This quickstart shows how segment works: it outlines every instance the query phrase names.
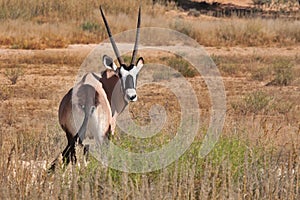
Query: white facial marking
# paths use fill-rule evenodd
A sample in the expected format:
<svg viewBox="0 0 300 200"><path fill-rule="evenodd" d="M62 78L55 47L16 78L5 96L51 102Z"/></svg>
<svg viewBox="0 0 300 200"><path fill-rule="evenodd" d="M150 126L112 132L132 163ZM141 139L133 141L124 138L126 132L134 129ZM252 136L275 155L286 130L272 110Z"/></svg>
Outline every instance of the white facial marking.
<svg viewBox="0 0 300 200"><path fill-rule="evenodd" d="M137 97L136 90L134 89L127 89L125 93L125 97L127 101L127 102L132 101L132 102L137 101Z"/></svg>
<svg viewBox="0 0 300 200"><path fill-rule="evenodd" d="M138 68L135 66L130 70L128 71L121 67L120 72L122 76L122 83L124 87L125 91L125 94L124 99L128 102L130 102L137 101L136 84L137 76L139 72L140 68Z"/></svg>

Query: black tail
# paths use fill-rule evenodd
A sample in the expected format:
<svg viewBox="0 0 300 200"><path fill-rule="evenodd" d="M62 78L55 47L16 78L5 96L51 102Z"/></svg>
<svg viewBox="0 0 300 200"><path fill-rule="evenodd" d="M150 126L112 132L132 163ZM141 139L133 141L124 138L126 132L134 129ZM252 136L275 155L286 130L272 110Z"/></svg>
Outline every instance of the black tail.
<svg viewBox="0 0 300 200"><path fill-rule="evenodd" d="M70 162L70 157L73 163L76 163L77 160L76 159L75 145L79 137L79 142L82 143L82 142L85 137L85 135L89 118L89 113L85 113L84 121L83 122L79 130L76 134L68 144L62 153L63 161L66 167Z"/></svg>
<svg viewBox="0 0 300 200"><path fill-rule="evenodd" d="M63 150L62 154L64 166L67 166L72 160L72 163L76 163L76 158L75 145L79 137L79 143L83 143L82 142L85 137L86 132L89 119L90 115L98 104L98 95L96 91L92 86L88 85L81 85L78 90L76 94L77 96L83 104L81 108L84 112L84 119L82 124L79 130L75 135L76 136L72 137L73 134L68 131L65 127L62 127L66 133L68 138L68 144L64 150ZM58 158L56 158L49 169L49 171L54 171Z"/></svg>
<svg viewBox="0 0 300 200"><path fill-rule="evenodd" d="M80 143L82 143L82 141L85 136L86 131L89 118L89 114L85 114L85 117L83 122L79 130L76 134L72 139L68 141L68 144L62 153L62 157L63 163L65 167L72 161L73 164L75 164L77 160L76 157L75 145L79 137L80 139ZM48 169L48 173L54 172L55 170L58 159L58 156L52 163L50 168Z"/></svg>

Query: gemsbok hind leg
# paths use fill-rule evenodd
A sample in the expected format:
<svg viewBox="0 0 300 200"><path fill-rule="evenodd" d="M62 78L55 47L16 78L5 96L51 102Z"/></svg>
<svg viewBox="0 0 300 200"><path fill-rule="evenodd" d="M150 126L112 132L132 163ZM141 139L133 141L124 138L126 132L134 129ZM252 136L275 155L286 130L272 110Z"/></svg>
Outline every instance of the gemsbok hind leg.
<svg viewBox="0 0 300 200"><path fill-rule="evenodd" d="M71 161L73 165L74 164L77 162L76 154L76 150L75 147L76 141L72 141L76 139L77 138L74 138L68 137L68 144L65 149L64 149L62 153L63 159L63 161L64 165L68 165ZM71 135L66 129L65 131L69 137Z"/></svg>
<svg viewBox="0 0 300 200"><path fill-rule="evenodd" d="M76 160L77 161L75 148L76 138L72 138L69 136L71 136L69 131L63 127L63 130L67 133L68 139L68 144L61 154L62 158L59 156L58 155L52 163L49 169L48 168L48 173L50 173L54 172L58 163L60 163L60 161L61 159L63 163L63 166L67 166L71 161L73 165L75 162L76 164Z"/></svg>

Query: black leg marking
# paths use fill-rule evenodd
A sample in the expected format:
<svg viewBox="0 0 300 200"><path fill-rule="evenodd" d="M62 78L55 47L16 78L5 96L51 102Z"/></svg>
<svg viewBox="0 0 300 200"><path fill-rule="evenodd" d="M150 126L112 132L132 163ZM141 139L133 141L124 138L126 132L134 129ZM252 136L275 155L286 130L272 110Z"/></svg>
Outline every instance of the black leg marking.
<svg viewBox="0 0 300 200"><path fill-rule="evenodd" d="M84 157L85 161L87 161L89 156L89 145L85 145L84 148Z"/></svg>
<svg viewBox="0 0 300 200"><path fill-rule="evenodd" d="M74 164L77 162L75 146L76 142L77 142L78 136L76 136L70 139L68 136L68 144L67 146L62 153L63 161L64 165L67 166L71 161L73 165Z"/></svg>

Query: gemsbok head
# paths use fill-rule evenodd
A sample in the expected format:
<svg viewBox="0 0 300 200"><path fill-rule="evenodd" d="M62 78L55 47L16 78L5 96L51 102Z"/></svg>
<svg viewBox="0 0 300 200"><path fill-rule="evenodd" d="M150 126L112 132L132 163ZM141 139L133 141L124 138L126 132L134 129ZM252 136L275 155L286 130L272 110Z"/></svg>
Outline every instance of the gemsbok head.
<svg viewBox="0 0 300 200"><path fill-rule="evenodd" d="M116 56L120 67L116 67L118 66L113 62L113 59L108 56L103 56L103 61L104 65L108 70L113 71L116 76L121 80L121 84L124 95L124 99L126 102L135 101L137 100L136 85L137 77L139 72L143 66L144 61L142 57L141 56L135 64L138 47L140 23L140 17L141 11L139 7L139 9L137 27L136 38L134 47L130 64L128 65L124 62L117 47L113 37L112 36L111 31L101 7L100 5L100 9L102 17L108 33L110 40L111 43ZM112 76L111 74L108 76Z"/></svg>
<svg viewBox="0 0 300 200"><path fill-rule="evenodd" d="M123 60L117 47L104 14L100 5L100 11L112 46L120 66L118 68L112 58L106 55L103 56L103 63L106 68L107 69L100 74L94 73L86 73L81 79L63 98L59 107L59 122L62 128L66 133L68 144L62 153L63 161L65 166L71 162L76 163L75 145L78 139L81 145L86 137L93 139L100 145L104 139L109 138L110 134L114 135L114 131L116 124L116 117L122 112L129 102L133 102L137 100L137 93L136 89L137 83L137 78L140 71L143 66L144 62L143 58L141 56L135 63L138 47L139 34L141 17L141 8L139 8L137 27L135 42L130 64L126 65ZM54 171L58 157L53 162L49 170L50 171ZM89 148L85 146L84 151L86 154Z"/></svg>

